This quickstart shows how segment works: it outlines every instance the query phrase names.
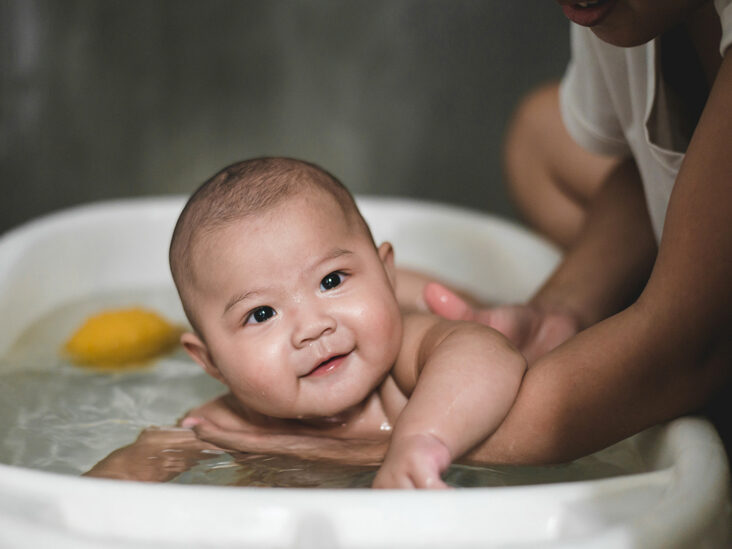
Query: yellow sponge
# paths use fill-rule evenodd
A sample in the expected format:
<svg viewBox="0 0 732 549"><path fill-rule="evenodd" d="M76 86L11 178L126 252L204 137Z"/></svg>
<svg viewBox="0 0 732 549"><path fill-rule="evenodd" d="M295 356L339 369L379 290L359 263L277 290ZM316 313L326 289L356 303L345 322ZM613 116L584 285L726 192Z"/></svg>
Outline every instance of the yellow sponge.
<svg viewBox="0 0 732 549"><path fill-rule="evenodd" d="M138 307L125 309L104 311L87 319L84 323L66 343L64 349L74 363L109 368L119 368L138 365L172 350L178 344L181 329L171 324L157 313Z"/></svg>

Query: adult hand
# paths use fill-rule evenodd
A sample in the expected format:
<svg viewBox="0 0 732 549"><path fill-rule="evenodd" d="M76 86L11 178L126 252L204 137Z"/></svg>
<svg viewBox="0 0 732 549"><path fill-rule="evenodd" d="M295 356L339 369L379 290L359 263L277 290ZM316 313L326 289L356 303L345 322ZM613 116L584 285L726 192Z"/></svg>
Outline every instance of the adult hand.
<svg viewBox="0 0 732 549"><path fill-rule="evenodd" d="M165 482L186 471L200 461L211 457L211 452L221 451L220 449L200 440L189 429L152 427L144 430L132 444L116 450L94 466L84 476L153 482Z"/></svg>
<svg viewBox="0 0 732 549"><path fill-rule="evenodd" d="M201 440L231 451L249 453L292 456L309 460L323 460L358 465L372 466L381 463L388 445L389 440L345 439L303 434L288 431L262 428L240 429L226 428L202 417L188 416L183 420L182 425L193 430L197 437Z"/></svg>
<svg viewBox="0 0 732 549"><path fill-rule="evenodd" d="M579 332L579 323L570 314L543 311L531 305L503 305L492 307L481 307L470 303L439 283L428 283L424 289L424 299L428 306L434 313L449 319L472 321L487 325L502 333L521 351L530 364L535 360L553 349Z"/></svg>

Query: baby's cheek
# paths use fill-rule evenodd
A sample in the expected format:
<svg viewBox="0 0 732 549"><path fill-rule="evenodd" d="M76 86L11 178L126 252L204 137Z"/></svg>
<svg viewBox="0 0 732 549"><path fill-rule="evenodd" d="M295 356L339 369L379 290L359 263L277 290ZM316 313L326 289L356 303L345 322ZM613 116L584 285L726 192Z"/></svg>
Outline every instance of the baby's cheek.
<svg viewBox="0 0 732 549"><path fill-rule="evenodd" d="M371 312L368 322L373 335L374 344L383 348L384 352L393 355L394 361L401 345L402 335L402 317L396 302L392 303L387 303L379 307L375 307Z"/></svg>
<svg viewBox="0 0 732 549"><path fill-rule="evenodd" d="M224 373L228 386L235 394L250 399L267 392L272 384L271 379L275 368L283 363L284 358L276 347L265 345L260 345L255 353L251 353L252 349L248 347L233 350L229 355Z"/></svg>

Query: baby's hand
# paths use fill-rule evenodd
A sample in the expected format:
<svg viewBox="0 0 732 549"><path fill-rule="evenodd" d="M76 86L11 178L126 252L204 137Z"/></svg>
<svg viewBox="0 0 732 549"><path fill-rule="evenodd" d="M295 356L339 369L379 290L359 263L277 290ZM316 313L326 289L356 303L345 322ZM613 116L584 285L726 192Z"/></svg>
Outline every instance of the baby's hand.
<svg viewBox="0 0 732 549"><path fill-rule="evenodd" d="M411 489L415 488L438 489L448 488L440 476L450 464L451 458L448 448L437 438L428 434L419 434L402 438L398 437L392 439L384 461L373 482L373 488L390 488Z"/></svg>

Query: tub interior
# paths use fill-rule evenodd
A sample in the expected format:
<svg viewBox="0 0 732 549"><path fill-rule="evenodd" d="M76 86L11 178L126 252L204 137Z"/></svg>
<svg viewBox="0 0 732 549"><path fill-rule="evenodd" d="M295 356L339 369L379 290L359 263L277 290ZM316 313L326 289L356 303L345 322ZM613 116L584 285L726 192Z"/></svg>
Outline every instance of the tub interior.
<svg viewBox="0 0 732 549"><path fill-rule="evenodd" d="M24 314L37 317L22 329L4 352L0 382L0 416L6 419L0 427L0 463L79 476L112 451L134 441L141 430L153 425L168 429L189 409L226 391L225 387L202 372L180 349L145 368L111 373L73 366L59 351L68 337L88 317L102 310L136 306L151 308L177 324L187 324L165 265L160 265L174 217L166 220L161 214L154 222L168 225L154 234L143 222L115 223L114 216L105 216L105 223L113 224L111 242L101 237L105 233L91 227L100 220L88 211L78 219L71 215L71 227L51 232L45 240L37 236L30 252L22 255L10 275L17 287L5 294L24 304ZM526 250L524 260L540 261L530 270L521 265L514 249L506 249L511 234L521 247L521 233L515 229L501 236L502 223L495 221L489 231L476 234L470 212L461 212L461 223L456 223L439 208L425 226L406 205L360 200L378 241L393 241L400 264L433 273L490 301L522 299L546 274L555 257L547 244ZM376 469L303 462L293 458L269 456L232 457L224 454L214 456L172 481L184 484L337 488L370 486ZM594 479L644 472L646 466L633 445L619 445L573 463L550 467L451 467L445 481L456 487L527 485ZM44 262L51 262L53 271L45 270L46 281L34 280L44 291L31 294L37 305L23 292L30 280L22 274L39 270ZM488 260L474 251L486 248ZM489 284L484 284L483 273L488 273Z"/></svg>
<svg viewBox="0 0 732 549"><path fill-rule="evenodd" d="M122 546L196 545L298 547L310 540L316 546L447 546L502 544L522 546L618 541L619 546L664 547L669 539L681 547L726 539L728 518L726 458L714 431L703 419L685 418L649 430L577 462L555 467L452 467L447 482L462 488L445 494L391 493L388 497L360 488L368 487L374 470L306 464L289 458L251 455L244 464L219 454L165 486L75 478L114 448L130 443L143 427L171 425L189 408L223 391L222 385L206 376L179 350L143 370L110 374L80 369L66 362L57 349L83 318L103 308L144 304L178 323L186 322L167 268L167 246L183 197L92 204L43 218L12 231L0 239L0 312L6 320L0 335L0 471L0 491L19 504L0 503L0 525L35 547L49 536L60 547L102 546L113 539ZM556 249L515 224L467 210L413 201L359 197L358 202L378 241L389 240L395 245L397 264L431 273L490 302L511 302L526 299L548 275L560 257ZM182 519L196 508L196 522ZM221 526L214 534L205 524ZM218 485L249 486L236 490ZM276 491L258 486L285 486Z"/></svg>

